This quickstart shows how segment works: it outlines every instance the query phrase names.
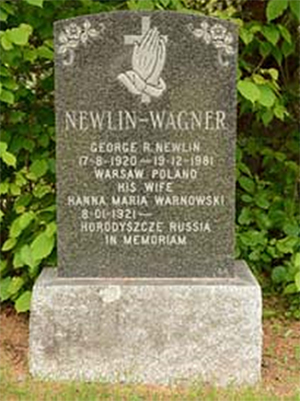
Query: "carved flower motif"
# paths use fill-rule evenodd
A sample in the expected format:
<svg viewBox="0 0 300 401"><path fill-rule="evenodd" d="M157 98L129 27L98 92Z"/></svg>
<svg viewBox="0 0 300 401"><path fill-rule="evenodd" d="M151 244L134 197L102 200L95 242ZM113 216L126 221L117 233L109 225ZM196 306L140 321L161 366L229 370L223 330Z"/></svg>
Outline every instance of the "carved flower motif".
<svg viewBox="0 0 300 401"><path fill-rule="evenodd" d="M58 39L61 44L58 49L58 53L64 54L65 53L69 50L77 47L79 42L81 32L81 28L77 25L73 23L66 27L64 32L61 32Z"/></svg>
<svg viewBox="0 0 300 401"><path fill-rule="evenodd" d="M224 41L220 40L214 42L215 47L221 49L221 48L225 50L225 52L229 55L233 54L234 52L232 45L231 45L233 41L233 37L231 33L227 33L224 39Z"/></svg>
<svg viewBox="0 0 300 401"><path fill-rule="evenodd" d="M223 40L225 36L226 30L227 29L220 24L216 24L212 26L210 31L212 36L212 39L215 41Z"/></svg>
<svg viewBox="0 0 300 401"><path fill-rule="evenodd" d="M81 28L76 24L75 23L71 23L70 25L65 28L66 35L68 39L73 40L78 40L80 37L81 32Z"/></svg>
<svg viewBox="0 0 300 401"><path fill-rule="evenodd" d="M65 27L65 30L60 33L58 39L60 43L58 49L58 53L63 54L68 53L70 59L66 59L62 62L66 65L72 65L74 58L74 49L81 43L86 44L89 38L94 38L98 36L99 32L91 27L90 21L85 20L82 27L81 27L75 23L72 23ZM100 30L102 34L104 30L104 24L100 24Z"/></svg>
<svg viewBox="0 0 300 401"><path fill-rule="evenodd" d="M224 48L228 55L229 54L234 54L234 51L233 46L230 45L233 43L233 35L231 33L227 33L224 40Z"/></svg>
<svg viewBox="0 0 300 401"><path fill-rule="evenodd" d="M62 54L66 53L69 49L74 48L76 48L78 44L78 41L74 40L68 40L68 38L64 32L62 32L59 36L59 40L61 43L61 44L58 49L58 53Z"/></svg>
<svg viewBox="0 0 300 401"><path fill-rule="evenodd" d="M83 25L83 28L81 36L81 42L85 44L88 40L89 36L90 37L94 38L98 36L98 32L95 29L91 28L91 25L89 21L87 20L86 20ZM103 30L103 26L101 25L102 30Z"/></svg>
<svg viewBox="0 0 300 401"><path fill-rule="evenodd" d="M228 61L224 59L224 55L230 55L234 54L234 49L232 45L233 41L233 36L225 27L218 23L210 27L207 22L203 21L200 25L200 28L194 29L193 25L189 24L187 27L195 37L203 39L206 44L210 44L211 43L214 47L218 49L218 58L221 65L226 66L228 65Z"/></svg>
<svg viewBox="0 0 300 401"><path fill-rule="evenodd" d="M209 44L211 41L211 36L209 32L209 25L207 22L203 22L200 24L201 28L192 30L194 29L193 28L191 24L190 28L196 38L201 38L206 42L204 43Z"/></svg>

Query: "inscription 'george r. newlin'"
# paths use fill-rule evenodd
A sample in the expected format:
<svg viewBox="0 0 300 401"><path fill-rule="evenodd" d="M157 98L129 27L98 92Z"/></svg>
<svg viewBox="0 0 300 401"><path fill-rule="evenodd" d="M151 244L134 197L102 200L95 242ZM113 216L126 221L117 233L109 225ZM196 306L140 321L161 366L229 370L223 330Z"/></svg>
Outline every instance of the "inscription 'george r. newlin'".
<svg viewBox="0 0 300 401"><path fill-rule="evenodd" d="M57 50L56 69L56 84L58 207L58 236L59 276L142 277L229 277L233 275L234 221L234 195L235 111L235 75L237 36L231 24L184 15L145 12L129 14L127 19L120 12L110 19L100 14L57 23L55 29Z"/></svg>

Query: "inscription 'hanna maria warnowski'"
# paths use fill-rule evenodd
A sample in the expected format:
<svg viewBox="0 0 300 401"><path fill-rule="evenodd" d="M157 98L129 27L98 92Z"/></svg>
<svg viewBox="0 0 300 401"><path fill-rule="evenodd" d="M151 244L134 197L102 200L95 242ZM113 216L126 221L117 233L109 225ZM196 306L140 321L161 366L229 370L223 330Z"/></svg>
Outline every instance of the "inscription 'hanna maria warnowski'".
<svg viewBox="0 0 300 401"><path fill-rule="evenodd" d="M92 130L100 132L105 131L122 131L133 130L150 126L154 130L175 130L179 131L196 130L202 129L210 131L227 129L226 118L226 112L222 110L201 110L191 111L183 110L176 112L164 110L160 111L150 111L141 114L136 111L120 110L115 111L105 110L88 111L84 110L78 111L66 111L64 120L65 122L65 131L75 130L84 132Z"/></svg>
<svg viewBox="0 0 300 401"><path fill-rule="evenodd" d="M225 195L190 195L155 195L154 199L156 206L204 206L208 207L223 206L225 205ZM86 196L68 195L68 206L76 207L101 206L105 206L110 203L105 196ZM136 196L132 195L128 196L113 195L111 198L111 202L112 206L148 206L148 201L146 196Z"/></svg>

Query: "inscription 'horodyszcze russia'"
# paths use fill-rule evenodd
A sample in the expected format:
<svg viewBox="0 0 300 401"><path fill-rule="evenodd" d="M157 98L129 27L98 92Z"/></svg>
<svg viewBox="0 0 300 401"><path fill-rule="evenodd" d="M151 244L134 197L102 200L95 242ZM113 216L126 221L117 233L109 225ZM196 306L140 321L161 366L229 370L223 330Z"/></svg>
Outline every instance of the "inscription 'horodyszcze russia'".
<svg viewBox="0 0 300 401"><path fill-rule="evenodd" d="M60 53L67 55L57 61L57 111L59 132L58 153L59 249L62 275L139 276L188 276L209 275L209 266L216 264L215 274L227 276L232 274L234 195L234 179L233 175L234 157L235 114L228 102L234 95L227 82L235 76L234 63L229 63L228 58L234 56L233 47L236 43L236 37L220 24L215 24L205 33L208 25L203 23L197 28L198 18L173 14L172 25L165 13L137 14L130 20L121 18L121 13L112 18L109 25L100 16L82 17L82 21L60 27L63 22L56 25ZM72 44L76 35L78 48L75 53ZM174 22L178 18L178 29L174 29ZM214 45L212 50L207 46L210 42Z"/></svg>

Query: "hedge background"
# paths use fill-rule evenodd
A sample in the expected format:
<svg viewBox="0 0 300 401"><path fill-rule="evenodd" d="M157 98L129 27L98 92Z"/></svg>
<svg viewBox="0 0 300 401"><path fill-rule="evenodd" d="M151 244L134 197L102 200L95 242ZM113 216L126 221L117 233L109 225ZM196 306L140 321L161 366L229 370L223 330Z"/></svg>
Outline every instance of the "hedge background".
<svg viewBox="0 0 300 401"><path fill-rule="evenodd" d="M288 303L287 314L300 319L299 300L300 283L299 196L299 76L300 0L149 0L109 1L87 0L0 0L1 83L0 88L1 112L1 138L0 147L1 169L1 239L2 245L0 298L2 302L13 303L18 313L29 310L32 287L43 266L56 266L55 181L55 128L54 124L53 39L52 27L55 20L85 14L124 9L167 9L213 16L234 21L240 26L239 67L237 73L238 105L237 190L236 237L236 257L247 261L263 287L265 293L276 293Z"/></svg>

